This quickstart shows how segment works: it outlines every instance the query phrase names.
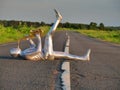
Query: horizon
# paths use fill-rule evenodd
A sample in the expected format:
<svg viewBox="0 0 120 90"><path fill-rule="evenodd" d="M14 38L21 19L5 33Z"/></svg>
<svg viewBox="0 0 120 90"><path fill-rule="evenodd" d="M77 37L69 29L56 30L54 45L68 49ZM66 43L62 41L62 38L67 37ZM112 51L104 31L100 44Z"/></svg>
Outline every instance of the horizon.
<svg viewBox="0 0 120 90"><path fill-rule="evenodd" d="M90 25L91 21L90 23L78 23L66 22L60 22L62 23L66 23L75 24L79 24ZM7 21L18 21L29 22L33 22L33 23L38 21L30 21L18 20L4 20ZM109 26L103 25L106 27L120 27L120 25L118 26ZM38 23L44 22L46 24L52 24L54 22L48 23L45 22L43 21L39 22ZM92 22L95 23L97 24L98 27L100 23ZM1 21L5 21L3 20L1 20L0 18ZM102 22L101 21L101 23L102 23ZM104 23L103 22L103 24L104 24Z"/></svg>

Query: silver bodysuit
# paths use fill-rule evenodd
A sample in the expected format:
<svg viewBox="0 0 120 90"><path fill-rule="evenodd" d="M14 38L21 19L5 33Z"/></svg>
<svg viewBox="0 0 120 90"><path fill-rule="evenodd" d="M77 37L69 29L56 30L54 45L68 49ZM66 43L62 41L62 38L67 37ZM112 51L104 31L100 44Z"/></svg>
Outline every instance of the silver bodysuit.
<svg viewBox="0 0 120 90"><path fill-rule="evenodd" d="M70 42L70 38L66 33L67 38L65 47L64 52L58 51L54 51L53 48L52 33L55 32L56 29L58 25L62 19L62 18L61 14L57 11L55 10L56 15L56 19L55 23L54 23L45 37L45 41L43 50L42 48L42 45L40 33L36 33L35 35L38 41L38 43L36 44L38 44L36 48L36 46L32 40L33 39L29 39L30 43L30 45L31 47L26 49L22 51L21 50L18 46L18 48L14 48L10 50L10 54L13 56L17 56L18 54L22 57L28 60L36 60L34 61L41 60L54 60L56 58L62 58L76 60L90 60L90 52L91 52L90 48L84 56L80 56L69 54L69 46Z"/></svg>

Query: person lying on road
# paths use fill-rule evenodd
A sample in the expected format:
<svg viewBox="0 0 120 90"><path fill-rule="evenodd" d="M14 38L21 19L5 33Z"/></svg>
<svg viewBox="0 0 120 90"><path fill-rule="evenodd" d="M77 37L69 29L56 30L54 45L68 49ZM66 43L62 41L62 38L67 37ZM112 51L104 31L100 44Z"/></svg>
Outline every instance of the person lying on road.
<svg viewBox="0 0 120 90"><path fill-rule="evenodd" d="M41 36L42 30L36 30L32 31L32 34L37 38L38 42L37 44L39 45L35 45L31 38L28 37L28 39L30 43L30 45L31 47L26 49L22 51L19 46L19 42L18 45L18 47L17 48L13 48L10 50L10 54L14 57L20 56L25 59L30 60L36 61L41 60L54 60L56 58L63 58L71 60L71 59L74 60L81 60L86 61L90 60L90 52L91 52L90 48L84 56L80 56L69 54L69 47L70 39L69 35L66 34L67 38L65 47L64 52L60 51L54 51L53 48L53 41L52 36L61 20L62 20L62 16L56 9L55 11L56 15L56 19L55 23L54 23L45 37L45 41L43 49L42 48Z"/></svg>

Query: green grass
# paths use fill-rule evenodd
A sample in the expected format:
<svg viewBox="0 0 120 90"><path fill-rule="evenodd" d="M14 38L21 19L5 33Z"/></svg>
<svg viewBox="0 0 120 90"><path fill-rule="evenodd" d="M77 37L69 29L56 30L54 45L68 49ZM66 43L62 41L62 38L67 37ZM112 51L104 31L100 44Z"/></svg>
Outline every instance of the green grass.
<svg viewBox="0 0 120 90"><path fill-rule="evenodd" d="M80 29L66 28L58 28L58 30L64 30L75 31L90 37L99 39L105 41L114 43L119 44L120 44L120 30L107 31L101 30L80 30L82 29L78 30Z"/></svg>
<svg viewBox="0 0 120 90"><path fill-rule="evenodd" d="M14 42L25 36L27 34L29 34L30 30L34 30L39 28L30 27L26 26L18 26L17 28L9 27L5 27L2 25L0 25L0 44L2 44L10 42ZM43 26L45 27L39 27L43 30L44 30L43 36L44 35L46 34L44 33L47 33L50 27L48 26Z"/></svg>
<svg viewBox="0 0 120 90"><path fill-rule="evenodd" d="M120 44L120 30L110 31L94 30L79 30L78 32L82 34L86 35L90 37L99 39L110 42Z"/></svg>
<svg viewBox="0 0 120 90"><path fill-rule="evenodd" d="M30 30L34 28L31 27L21 26L17 28L9 27L5 27L2 25L0 25L0 44L7 43L8 42L12 42L16 41L21 38L28 33L29 33Z"/></svg>
<svg viewBox="0 0 120 90"><path fill-rule="evenodd" d="M119 44L120 44L120 30L107 31L101 30L82 30L70 28L69 29L67 28L58 28L58 30L66 30L75 31L90 37L99 39L105 41L114 43Z"/></svg>
<svg viewBox="0 0 120 90"><path fill-rule="evenodd" d="M0 44L8 42L12 42L18 39L19 38L20 38L24 35L22 33L16 30L11 27L5 27L1 25L0 26Z"/></svg>
<svg viewBox="0 0 120 90"><path fill-rule="evenodd" d="M2 25L0 25L0 44L11 42L17 41L19 39L23 37L27 34L29 34L30 30L34 30L39 28L30 27L26 26L18 26L17 28L9 27L5 27ZM102 40L111 42L115 43L120 44L120 30L109 31L95 30L81 30L75 29L77 30L70 28L57 28L57 30L65 30L76 31L82 34L86 35L90 37L97 38ZM41 27L38 27L44 31L43 35L45 35L48 31L50 28L49 26L45 26Z"/></svg>

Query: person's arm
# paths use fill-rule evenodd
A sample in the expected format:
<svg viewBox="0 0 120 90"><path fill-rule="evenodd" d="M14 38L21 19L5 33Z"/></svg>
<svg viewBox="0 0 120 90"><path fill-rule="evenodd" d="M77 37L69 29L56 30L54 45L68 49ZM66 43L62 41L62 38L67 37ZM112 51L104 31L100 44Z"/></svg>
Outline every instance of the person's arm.
<svg viewBox="0 0 120 90"><path fill-rule="evenodd" d="M30 44L30 47L36 47L35 43L34 42L31 38L33 37L29 35L27 36L26 36L22 38L19 40L18 41L18 46L20 49L20 45L21 41L26 40L28 40Z"/></svg>
<svg viewBox="0 0 120 90"><path fill-rule="evenodd" d="M42 45L41 36L43 31L40 29L36 30L35 30L30 33L35 36L36 36L37 40L38 40L37 44L38 44L36 48L36 50L42 52ZM32 43L32 42L31 41L31 43Z"/></svg>

